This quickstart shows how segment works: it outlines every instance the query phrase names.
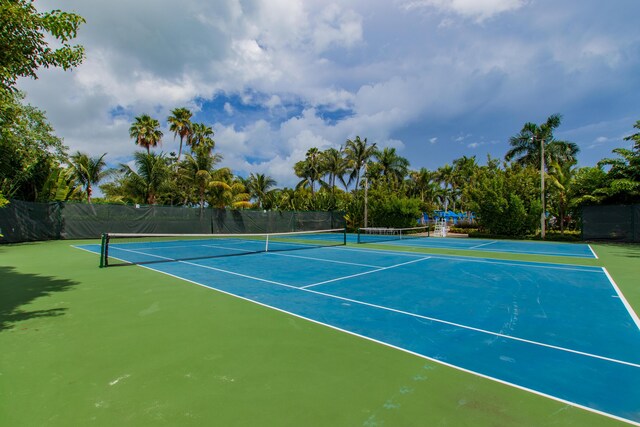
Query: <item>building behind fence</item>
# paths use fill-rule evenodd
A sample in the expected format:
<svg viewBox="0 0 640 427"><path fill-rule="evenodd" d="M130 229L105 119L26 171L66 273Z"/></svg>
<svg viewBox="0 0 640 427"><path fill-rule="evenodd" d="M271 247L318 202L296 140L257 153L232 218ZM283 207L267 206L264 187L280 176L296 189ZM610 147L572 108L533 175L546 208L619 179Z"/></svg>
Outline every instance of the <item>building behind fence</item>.
<svg viewBox="0 0 640 427"><path fill-rule="evenodd" d="M344 215L340 212L315 212L232 210L207 208L202 210L198 208L163 206L144 206L140 207L117 205L88 204L59 202L41 203L12 200L9 205L0 210L0 243L12 243L43 240L99 238L103 232L122 233L174 233L197 234L224 233L267 233L332 229L345 227Z"/></svg>
<svg viewBox="0 0 640 427"><path fill-rule="evenodd" d="M583 240L597 240L627 242L640 242L640 204L634 205L617 205L585 206L582 210L582 236Z"/></svg>

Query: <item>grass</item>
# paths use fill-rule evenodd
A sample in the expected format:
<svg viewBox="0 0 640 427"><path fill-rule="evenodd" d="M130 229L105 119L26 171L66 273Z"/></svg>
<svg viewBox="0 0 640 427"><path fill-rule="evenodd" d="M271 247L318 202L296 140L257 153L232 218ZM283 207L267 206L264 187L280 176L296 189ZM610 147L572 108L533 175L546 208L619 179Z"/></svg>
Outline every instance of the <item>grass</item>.
<svg viewBox="0 0 640 427"><path fill-rule="evenodd" d="M605 426L624 425L614 420L448 367L264 307L138 267L97 269L97 256L70 247L71 241L53 241L0 246L0 426L67 426L71 425L120 426L174 425L269 426ZM594 245L601 259L578 262L606 266L633 306L640 307L640 291L635 276L640 258L640 246Z"/></svg>

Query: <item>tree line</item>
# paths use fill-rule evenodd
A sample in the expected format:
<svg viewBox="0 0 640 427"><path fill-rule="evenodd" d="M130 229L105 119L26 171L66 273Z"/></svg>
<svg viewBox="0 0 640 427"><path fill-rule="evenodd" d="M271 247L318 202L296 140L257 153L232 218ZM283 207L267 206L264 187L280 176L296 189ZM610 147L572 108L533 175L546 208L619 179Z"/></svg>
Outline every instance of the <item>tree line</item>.
<svg viewBox="0 0 640 427"><path fill-rule="evenodd" d="M167 153L155 150L163 138L160 121L146 114L136 117L129 128L129 136L142 150L133 153L133 166L123 164L111 168L107 167L106 154L94 157L80 151L70 154L41 110L24 102L24 95L15 88L18 77L35 77L39 67L73 68L83 61L83 47L70 45L84 19L77 15L60 11L38 12L29 0L11 0L0 15L0 45L7 47L0 57L0 208L13 198L28 201L67 201L156 204L205 208L285 210L339 210L344 212L350 228L364 226L365 202L370 226L411 226L424 211L431 214L438 209L475 212L480 228L494 235L520 236L537 232L543 211L545 226L562 231L576 227L581 206L589 204L640 203L640 132L636 132L623 139L632 143L632 148L614 148L611 158L602 159L595 167L577 167L578 145L556 139L553 133L561 125L561 115L553 114L542 124L525 123L521 130L509 139L510 147L503 159L488 157L482 166L474 156L463 156L435 169L412 169L409 161L391 147L379 147L358 135L346 140L340 146L323 150L314 147L308 150L304 159L295 164L292 171L300 180L294 188L280 188L269 174L251 173L246 177L237 176L229 168L220 166L224 156L215 150L214 131L208 124L192 122L192 113L186 108L175 108L167 119L169 131L180 140L178 153ZM105 196L97 199L93 196L97 185ZM49 46L49 40L57 40L62 45L55 49ZM640 131L640 119L632 127Z"/></svg>
<svg viewBox="0 0 640 427"><path fill-rule="evenodd" d="M43 112L34 107L21 104L21 93L12 94L17 119L12 127L2 129L2 167L0 171L0 193L6 198L39 201L72 201L167 205L206 208L284 210L344 210L350 228L364 226L365 194L367 192L368 226L411 226L423 212L430 214L439 209L475 212L481 227L491 234L518 236L537 232L544 201L548 228L561 230L576 228L580 206L587 204L635 203L640 201L640 132L624 138L634 142L632 149L618 148L613 150L614 157L601 160L595 167L578 167L576 159L579 150L575 143L557 140L552 133L561 125L561 115L552 115L542 124L526 123L520 131L509 139L510 148L502 159L488 157L485 165L480 165L475 156L463 156L434 170L425 168L411 169L409 160L398 154L395 148L378 146L359 136L348 139L339 147L323 150L313 147L308 150L304 159L295 163L292 171L300 180L294 188L280 188L269 174L251 173L246 177L237 176L227 167L219 166L224 156L215 150L214 131L208 124L192 122L192 112L183 107L174 109L166 120L170 131L180 141L179 152L165 153L156 149L163 139L160 121L146 114L136 117L129 128L129 136L142 150L133 152L133 166L123 164L111 168L107 167L106 154L94 157L80 151L69 155L61 140L55 135ZM97 185L105 196L97 200L93 195ZM545 187L542 192L540 168L544 168ZM633 127L640 131L640 120Z"/></svg>

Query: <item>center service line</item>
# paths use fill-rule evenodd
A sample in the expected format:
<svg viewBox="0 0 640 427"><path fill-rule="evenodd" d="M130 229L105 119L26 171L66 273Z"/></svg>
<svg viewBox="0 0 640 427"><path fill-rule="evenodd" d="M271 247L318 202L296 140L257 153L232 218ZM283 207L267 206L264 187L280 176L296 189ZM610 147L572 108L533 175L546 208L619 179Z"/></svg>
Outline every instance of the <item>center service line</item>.
<svg viewBox="0 0 640 427"><path fill-rule="evenodd" d="M430 259L432 257L426 257L410 261L403 263L398 264L391 266L380 268L373 270L361 273L351 275L337 278L316 283L300 287L300 289L306 289L320 285L333 282L347 279L364 275L375 273L381 271L390 269L418 262Z"/></svg>

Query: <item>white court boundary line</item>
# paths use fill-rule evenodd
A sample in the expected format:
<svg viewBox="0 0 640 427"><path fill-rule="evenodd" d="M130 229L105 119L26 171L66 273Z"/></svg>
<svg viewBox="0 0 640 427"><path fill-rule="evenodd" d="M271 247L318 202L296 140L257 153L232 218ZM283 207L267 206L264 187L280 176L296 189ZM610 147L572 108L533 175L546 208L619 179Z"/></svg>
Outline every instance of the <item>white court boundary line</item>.
<svg viewBox="0 0 640 427"><path fill-rule="evenodd" d="M467 246L446 245L431 245L419 240L407 240L409 239L400 241L395 240L387 242L382 242L378 243L372 242L366 244L379 244L381 245L388 244L401 247L404 246L431 249L462 250L460 251L470 250L494 243L499 243L496 241L471 247ZM546 252L526 251L522 251L514 249L487 249L486 252L497 253L509 253L522 255L545 256L558 256L567 258L594 259L587 254L569 254L562 252ZM543 243L541 242L529 242L532 243ZM597 254L594 258L598 259Z"/></svg>
<svg viewBox="0 0 640 427"><path fill-rule="evenodd" d="M640 423L612 414L580 404L532 389L494 377L455 365L449 363L441 360L405 349L401 347L344 329L276 307L263 303L188 279L144 265L138 265L141 267L156 272L209 289L261 306L326 327L382 345L391 348L395 349L450 368L486 379L546 398L593 413L640 427ZM302 290L308 292L317 293L316 291L310 290Z"/></svg>
<svg viewBox="0 0 640 427"><path fill-rule="evenodd" d="M599 259L598 255L597 254L591 246L590 244L587 244L588 247L592 253L594 255L595 259Z"/></svg>
<svg viewBox="0 0 640 427"><path fill-rule="evenodd" d="M497 243L497 241L492 241L490 242L474 246L468 248L466 249L472 250L470 249L475 249L481 247L486 246Z"/></svg>
<svg viewBox="0 0 640 427"><path fill-rule="evenodd" d="M600 273L600 266L595 266L572 264L558 264L539 261L529 261L507 260L503 261L486 258L471 257L455 255L427 254L433 259L455 260L467 262L485 263L519 267L543 268L573 271L593 272ZM388 255L411 257L423 257L428 253L410 252L404 252L390 251L378 249L357 249L349 247L327 247L322 250L332 250L351 251L367 253L376 253Z"/></svg>
<svg viewBox="0 0 640 427"><path fill-rule="evenodd" d="M515 267L534 268L540 268L556 270L575 271L590 273L599 273L599 267L595 266L567 265L557 264L559 265L545 264L538 265L534 263L526 261L503 261L484 259L478 259L450 256L434 255L433 258L451 260L457 260L467 262L471 262L491 264L511 266Z"/></svg>
<svg viewBox="0 0 640 427"><path fill-rule="evenodd" d="M640 319L614 280L605 267L602 267L602 269L608 279L616 292L618 296L634 321L637 327L640 329Z"/></svg>

